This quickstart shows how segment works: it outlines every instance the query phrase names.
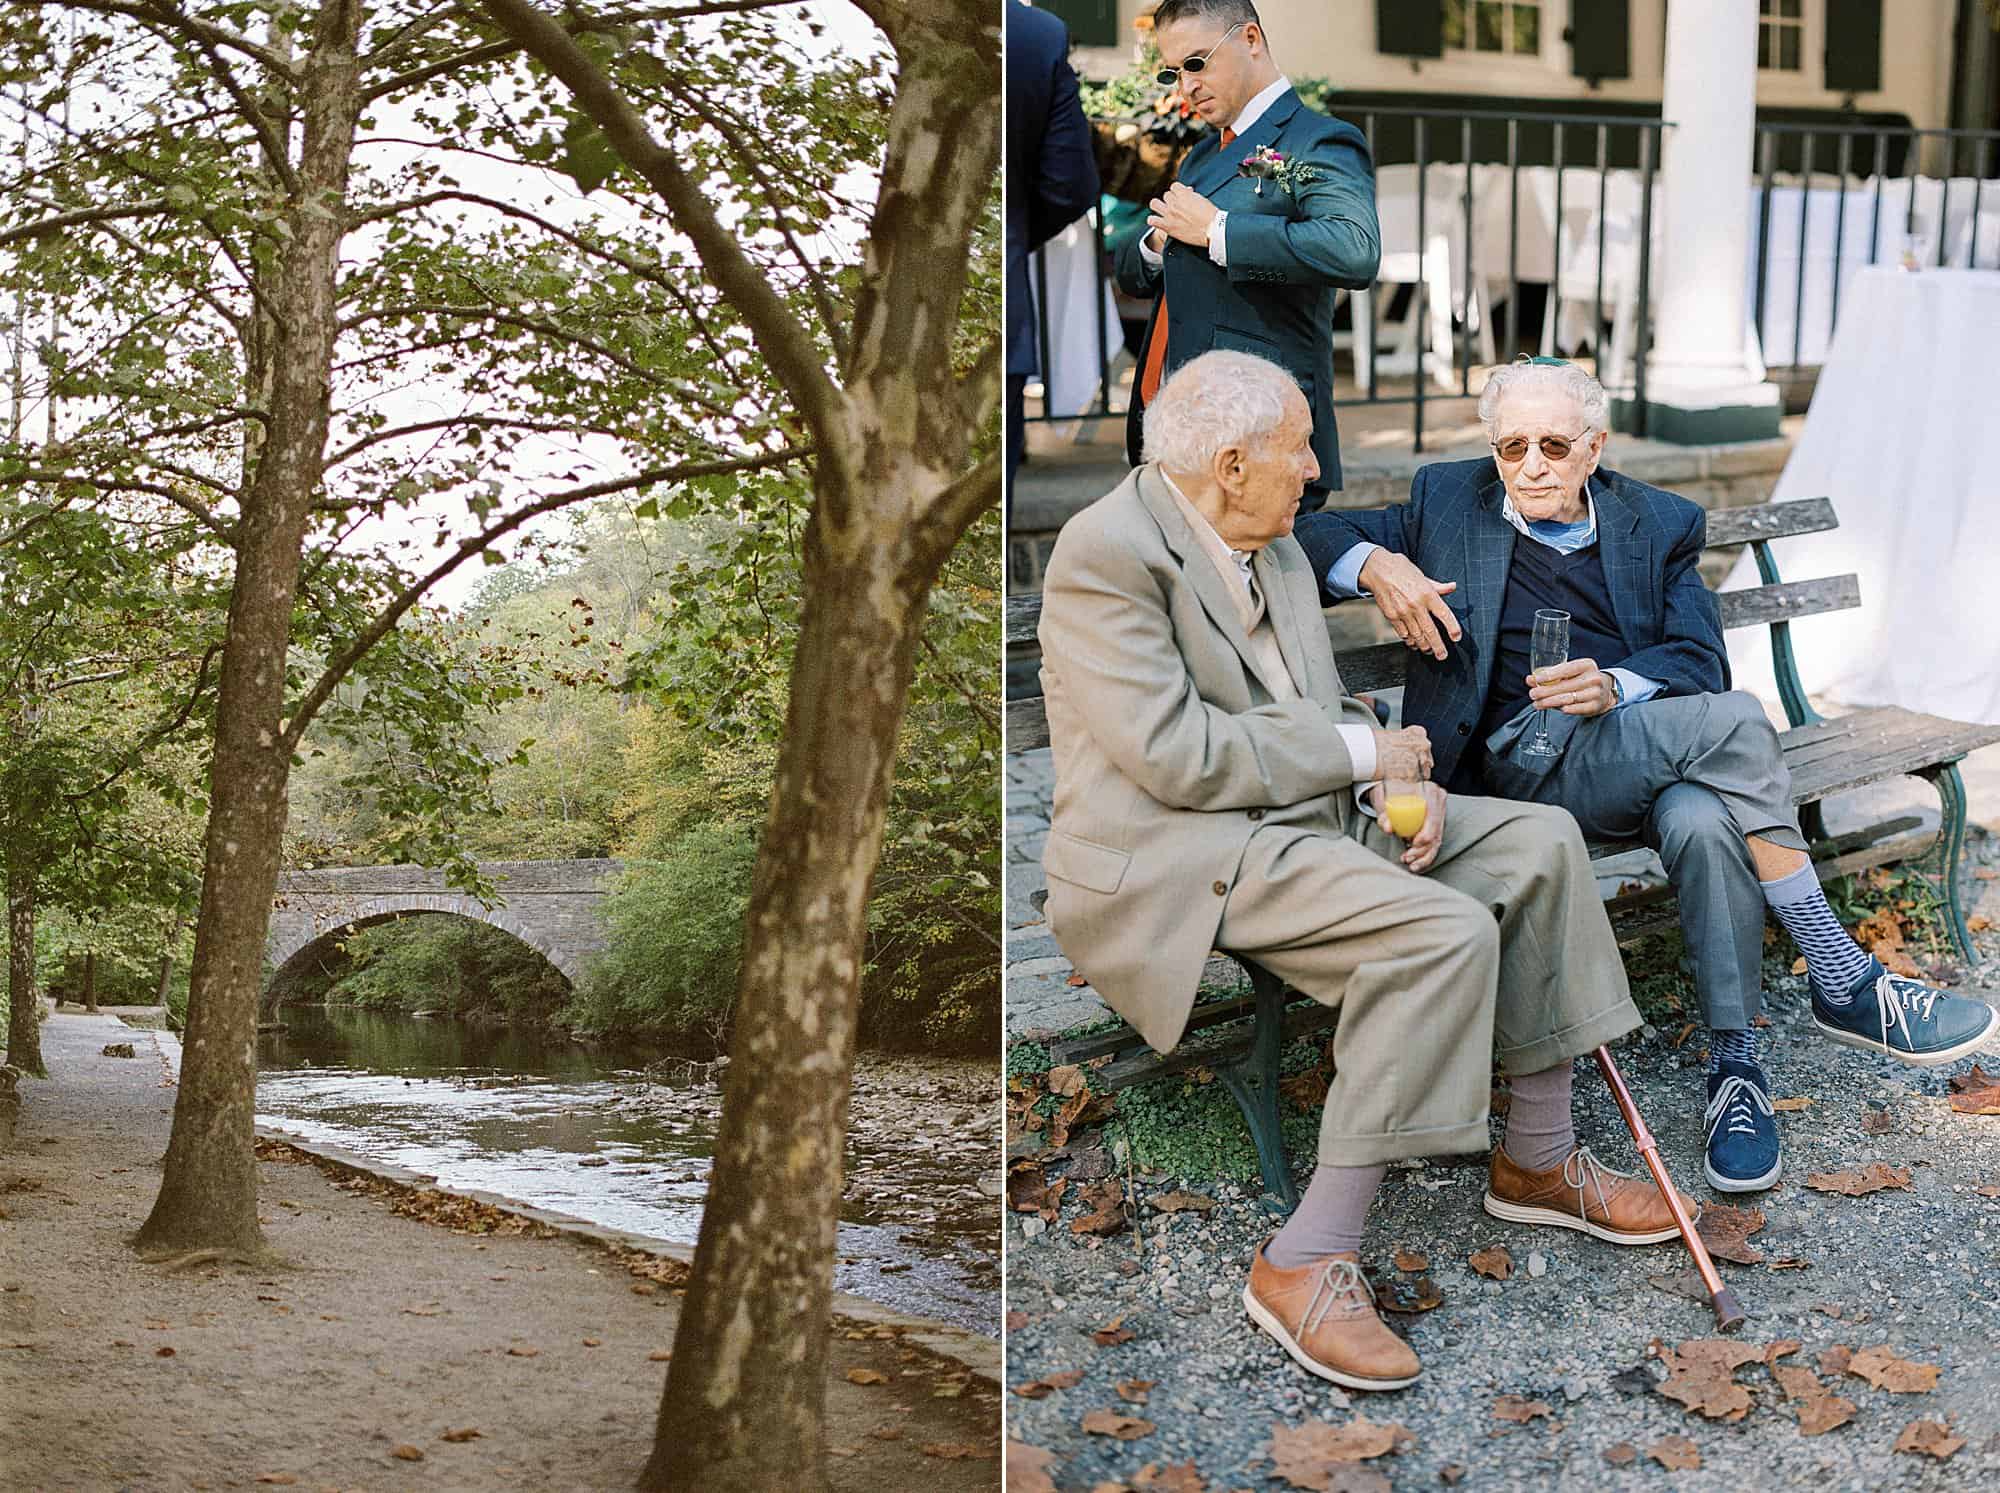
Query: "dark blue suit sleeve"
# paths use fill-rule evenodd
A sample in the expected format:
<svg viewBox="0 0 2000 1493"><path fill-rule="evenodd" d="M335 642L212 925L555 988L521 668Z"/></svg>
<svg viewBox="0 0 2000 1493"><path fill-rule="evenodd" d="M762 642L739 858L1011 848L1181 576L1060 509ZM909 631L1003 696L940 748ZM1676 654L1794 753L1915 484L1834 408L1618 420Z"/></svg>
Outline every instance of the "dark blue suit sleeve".
<svg viewBox="0 0 2000 1493"><path fill-rule="evenodd" d="M1364 137L1349 124L1320 119L1298 154L1312 176L1294 189L1300 216L1294 218L1277 214L1231 214L1226 229L1229 276L1233 281L1311 286L1330 285L1359 289L1371 286L1379 266L1380 244L1372 167ZM1295 118L1310 117L1304 109Z"/></svg>
<svg viewBox="0 0 2000 1493"><path fill-rule="evenodd" d="M1372 509L1331 510L1301 515L1295 523L1294 535L1312 563L1314 576L1320 587L1323 603L1332 604L1337 600L1326 591L1326 579L1333 566L1357 543L1370 542L1395 553L1414 557L1418 548L1428 468L1420 468L1413 479L1411 501Z"/></svg>
<svg viewBox="0 0 2000 1493"><path fill-rule="evenodd" d="M1664 631L1663 642L1635 653L1615 666L1663 682L1665 696L1721 692L1730 689L1730 676L1718 601L1703 582L1697 567L1706 543L1706 513L1695 507L1685 527L1672 543L1662 574Z"/></svg>
<svg viewBox="0 0 2000 1493"><path fill-rule="evenodd" d="M1035 175L1036 193L1029 209L1030 247L1039 247L1097 203L1099 179L1094 157L1091 127L1080 106L1077 77L1066 58L1058 56L1052 69L1049 113L1041 142Z"/></svg>

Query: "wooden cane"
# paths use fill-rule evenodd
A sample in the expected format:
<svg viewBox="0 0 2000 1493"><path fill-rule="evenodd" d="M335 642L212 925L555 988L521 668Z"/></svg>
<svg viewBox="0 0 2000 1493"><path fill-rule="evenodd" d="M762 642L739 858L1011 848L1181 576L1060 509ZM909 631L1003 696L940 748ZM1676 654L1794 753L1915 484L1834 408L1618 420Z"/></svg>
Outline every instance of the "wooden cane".
<svg viewBox="0 0 2000 1493"><path fill-rule="evenodd" d="M1739 1331L1746 1319L1732 1291L1725 1285L1660 1158L1655 1140L1640 1113L1607 1046L1599 1046L1593 1055L1655 1183L1662 1194L1708 1292L1721 1333Z"/></svg>

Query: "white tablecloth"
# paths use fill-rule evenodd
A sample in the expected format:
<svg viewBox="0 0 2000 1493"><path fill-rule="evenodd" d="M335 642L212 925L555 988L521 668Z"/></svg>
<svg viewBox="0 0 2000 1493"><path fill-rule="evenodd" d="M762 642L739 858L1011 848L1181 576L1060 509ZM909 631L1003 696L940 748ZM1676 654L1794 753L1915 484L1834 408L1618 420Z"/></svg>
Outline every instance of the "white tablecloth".
<svg viewBox="0 0 2000 1493"><path fill-rule="evenodd" d="M1101 377L1100 350L1114 358L1122 347L1122 331L1109 284L1099 280L1096 214L1094 208L1047 243L1041 252L1046 261L1049 304L1050 365L1044 376L1046 413L1066 417L1080 414L1096 405ZM1091 302L1099 297L1103 319L1103 343ZM1038 293L1031 261L1031 294Z"/></svg>
<svg viewBox="0 0 2000 1493"><path fill-rule="evenodd" d="M1841 321L1797 445L1772 494L1774 500L1828 496L1841 525L1836 531L1776 541L1771 548L1782 579L1803 580L1852 572L1859 576L1861 607L1793 623L1794 646L1806 690L1852 705L1894 705L1969 721L2000 724L2000 429L1995 413L1993 358L2000 327L2000 271L1873 268L1860 271L1844 290ZM1738 686L1774 696L1767 628L1731 632L1730 657ZM1726 588L1758 584L1754 563L1747 550Z"/></svg>

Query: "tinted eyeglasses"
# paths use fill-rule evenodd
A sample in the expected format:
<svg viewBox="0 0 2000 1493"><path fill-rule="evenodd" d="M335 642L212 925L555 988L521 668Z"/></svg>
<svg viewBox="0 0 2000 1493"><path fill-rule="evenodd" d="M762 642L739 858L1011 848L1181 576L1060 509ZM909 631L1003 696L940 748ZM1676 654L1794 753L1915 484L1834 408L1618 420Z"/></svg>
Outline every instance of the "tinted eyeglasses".
<svg viewBox="0 0 2000 1493"><path fill-rule="evenodd" d="M1193 75L1199 74L1206 66L1208 61L1233 34L1249 23L1239 22L1232 26L1217 43L1202 55L1185 59L1179 67L1163 66L1155 74L1156 82L1165 86L1172 86L1179 82L1182 74Z"/></svg>
<svg viewBox="0 0 2000 1493"><path fill-rule="evenodd" d="M1561 461L1569 455L1572 449L1589 435L1591 431L1587 429L1573 438L1550 434L1540 437L1537 441L1544 457L1551 462ZM1530 444L1528 437L1516 436L1492 445L1501 460L1516 464L1526 459Z"/></svg>

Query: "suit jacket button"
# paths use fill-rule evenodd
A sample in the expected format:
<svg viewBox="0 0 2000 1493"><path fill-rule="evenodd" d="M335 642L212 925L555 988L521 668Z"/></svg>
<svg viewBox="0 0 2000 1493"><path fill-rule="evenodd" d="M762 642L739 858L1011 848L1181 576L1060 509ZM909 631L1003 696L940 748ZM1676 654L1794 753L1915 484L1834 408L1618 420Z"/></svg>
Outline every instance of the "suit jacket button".
<svg viewBox="0 0 2000 1493"><path fill-rule="evenodd" d="M1260 821L1264 819L1266 811L1263 807L1255 807L1248 811L1248 818L1253 821Z"/></svg>
<svg viewBox="0 0 2000 1493"><path fill-rule="evenodd" d="M1458 735L1462 737L1469 735L1470 726L1466 723L1460 723L1456 729Z"/></svg>
<svg viewBox="0 0 2000 1493"><path fill-rule="evenodd" d="M1213 892L1219 896L1225 896L1228 891L1228 885L1223 881L1219 880L1213 883Z"/></svg>

